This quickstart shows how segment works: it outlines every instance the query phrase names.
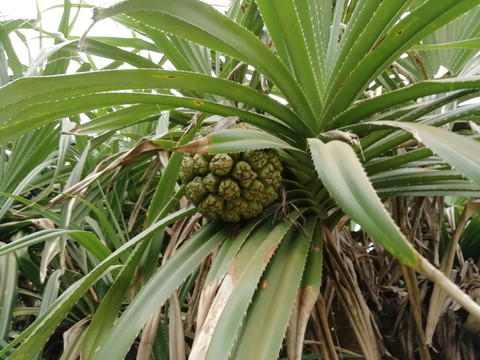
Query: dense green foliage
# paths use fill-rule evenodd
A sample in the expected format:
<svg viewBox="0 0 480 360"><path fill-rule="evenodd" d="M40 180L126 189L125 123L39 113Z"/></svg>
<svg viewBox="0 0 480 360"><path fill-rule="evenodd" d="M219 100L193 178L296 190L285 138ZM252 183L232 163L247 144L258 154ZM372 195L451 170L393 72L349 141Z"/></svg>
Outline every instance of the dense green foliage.
<svg viewBox="0 0 480 360"><path fill-rule="evenodd" d="M480 172L480 43L480 0L336 0L234 0L225 14L198 0L127 0L107 8L93 8L93 25L109 17L130 31L127 37L71 36L78 13L91 10L65 0L57 33L45 32L35 20L0 20L0 240L0 359L123 359L234 359L299 358L310 355L326 358L404 359L473 358L480 352L480 319L478 267ZM224 159L216 153L244 159L258 151L275 164L275 188L282 168L282 186L267 195L259 191L260 206L253 215L238 216L226 207L218 220L210 221L197 212L190 176L184 173L189 159ZM26 42L25 30L54 40L54 45L41 51L29 64L23 64L11 42L15 36ZM222 122L233 117L262 130L222 128ZM204 130L213 125L223 129L205 136Z"/></svg>

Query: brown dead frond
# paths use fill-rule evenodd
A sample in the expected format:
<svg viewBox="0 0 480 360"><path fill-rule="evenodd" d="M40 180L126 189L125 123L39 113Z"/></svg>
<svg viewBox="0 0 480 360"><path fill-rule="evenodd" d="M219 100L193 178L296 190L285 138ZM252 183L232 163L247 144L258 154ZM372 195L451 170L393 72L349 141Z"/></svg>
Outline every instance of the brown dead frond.
<svg viewBox="0 0 480 360"><path fill-rule="evenodd" d="M120 155L116 154L103 160L92 173L51 200L49 204L44 208L46 209L50 208L72 197L81 196L91 184L105 175L111 172L117 171L134 161L136 159L144 155L157 153L163 150L162 147L149 140L144 140L138 144L132 149Z"/></svg>
<svg viewBox="0 0 480 360"><path fill-rule="evenodd" d="M349 345L340 343L340 346L357 352L361 350L365 357L369 359L380 359L382 349L384 348L382 338L375 323L370 309L361 290L355 269L354 262L346 255L344 250L346 243L350 242L349 233L344 229L336 229L332 235L328 229L324 228L325 237L324 241L326 253L326 271L329 277L333 278L333 284L336 294L336 298L341 307L336 310L337 312L334 317L336 324L333 324L338 334L342 334L342 341L346 338L348 333L352 333L352 329L355 335L357 344L353 343ZM340 323L343 314L348 320L350 330L346 324Z"/></svg>

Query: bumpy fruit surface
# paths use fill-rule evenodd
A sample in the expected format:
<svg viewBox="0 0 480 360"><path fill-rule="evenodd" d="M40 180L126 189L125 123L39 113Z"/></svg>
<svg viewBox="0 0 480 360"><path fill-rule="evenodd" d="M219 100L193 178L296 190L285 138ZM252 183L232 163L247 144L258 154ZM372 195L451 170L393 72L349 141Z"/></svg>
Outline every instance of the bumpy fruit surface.
<svg viewBox="0 0 480 360"><path fill-rule="evenodd" d="M182 163L180 175L182 181L186 186L186 196L192 203L196 205L201 213L210 219L222 219L228 222L237 222L243 219L248 219L260 214L266 206L277 197L277 190L281 182L282 165L278 154L274 149L268 150L251 150L240 153L230 154L205 155L199 154L186 154Z"/></svg>

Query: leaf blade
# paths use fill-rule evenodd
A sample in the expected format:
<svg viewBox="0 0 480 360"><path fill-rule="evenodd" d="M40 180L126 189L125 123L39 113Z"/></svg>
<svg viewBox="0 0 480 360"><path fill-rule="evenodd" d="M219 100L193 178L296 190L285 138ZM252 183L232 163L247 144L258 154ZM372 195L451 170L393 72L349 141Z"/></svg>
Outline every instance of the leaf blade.
<svg viewBox="0 0 480 360"><path fill-rule="evenodd" d="M261 281L261 285L255 295L249 308L235 347L233 358L240 358L251 359L257 357L262 359L275 358L278 354L287 326L304 270L309 248L310 240L307 236L303 234L297 228L292 228L285 236ZM267 338L264 334L270 334Z"/></svg>
<svg viewBox="0 0 480 360"><path fill-rule="evenodd" d="M147 24L193 41L215 50L225 53L253 66L268 76L280 88L301 118L313 124L315 120L315 116L310 105L297 82L280 59L259 39L246 29L221 14L210 6L199 1L191 0L171 0L159 2L154 0L128 0L116 4L108 8L98 8L94 16L98 20L125 12Z"/></svg>
<svg viewBox="0 0 480 360"><path fill-rule="evenodd" d="M416 268L418 264L417 254L415 250L402 234L391 218L381 202L358 159L351 147L345 143L337 141L333 141L326 144L317 139L309 139L309 146L317 173L330 194L336 201L344 212L360 225L368 233L387 250L393 254L398 260L405 264Z"/></svg>
<svg viewBox="0 0 480 360"><path fill-rule="evenodd" d="M216 154L236 152L251 150L266 149L270 148L275 149L296 149L284 141L269 133L254 130L244 129L231 129L227 130L221 130L191 143L172 149L176 151L183 152L209 154Z"/></svg>
<svg viewBox="0 0 480 360"><path fill-rule="evenodd" d="M170 224L180 216L189 214L193 212L193 208L189 208L178 211L156 223L126 243L105 259L85 276L73 284L56 299L52 305L45 313L41 315L25 330L7 346L0 350L0 356L6 354L9 350L23 341L21 345L16 349L12 355L19 359L30 359L40 350L61 321L64 320L70 308L74 306L80 298L108 269L112 265L116 263L121 256L128 252L131 248L144 240L148 235L157 230Z"/></svg>
<svg viewBox="0 0 480 360"><path fill-rule="evenodd" d="M388 121L381 121L370 124L383 125L402 129L411 133L416 138L440 156L470 179L480 186L480 143L464 136L436 127L418 123L412 123Z"/></svg>
<svg viewBox="0 0 480 360"><path fill-rule="evenodd" d="M271 229L267 223L258 231L253 233L237 255L232 264L229 274L232 278L234 285L226 304L215 326L206 357L206 359L219 359L230 353L234 345L235 338L260 278L280 242L281 242L285 234L291 227L292 223L288 221L284 221Z"/></svg>
<svg viewBox="0 0 480 360"><path fill-rule="evenodd" d="M117 359L124 358L137 335L147 321L169 297L170 295L215 247L229 235L230 227L219 228L218 224L212 223L209 227L189 240L187 244L180 249L150 280L148 284L142 289L105 337L105 339L95 351L93 359Z"/></svg>
<svg viewBox="0 0 480 360"><path fill-rule="evenodd" d="M366 85L402 54L428 34L438 29L477 6L479 1L473 0L467 0L459 2L455 0L447 0L441 3L429 0L424 3L407 16L391 27L385 34L359 62L345 80L331 85L336 90L330 93L327 101L329 108L325 110L326 121L337 115L347 108Z"/></svg>

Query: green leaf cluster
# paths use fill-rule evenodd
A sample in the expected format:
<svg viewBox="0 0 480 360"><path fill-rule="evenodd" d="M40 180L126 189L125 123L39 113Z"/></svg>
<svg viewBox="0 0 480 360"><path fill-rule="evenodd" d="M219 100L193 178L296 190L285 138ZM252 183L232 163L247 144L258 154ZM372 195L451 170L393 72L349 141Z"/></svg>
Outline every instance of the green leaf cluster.
<svg viewBox="0 0 480 360"><path fill-rule="evenodd" d="M192 359L272 358L282 354L300 360L308 318L324 288L348 289L335 274L334 238L343 231L362 234L365 258L372 255L378 245L402 266L404 277L412 269L427 277L475 316L480 318L480 307L430 264L448 248L447 220L439 225L437 254L427 259L417 232L408 232L398 210L399 199L436 198L458 201L457 214L474 198L480 196L480 77L478 0L352 0L254 0L233 1L225 14L199 0L125 0L106 8L93 8L93 30L98 22L109 17L130 31L127 37L74 36L71 29L84 6L65 1L57 33L46 32L34 20L0 20L0 170L0 359L41 359L53 351L48 338L67 327L72 331L61 358L110 359L129 358L134 352L154 359L185 358L187 347ZM266 148L277 148L285 168L279 200L254 219L234 225L203 220L183 196L185 191L178 179L184 149L213 154ZM14 35L26 41L23 30L33 30L54 43L25 65L10 42ZM238 117L262 131L227 129L203 138L201 151L191 144L204 125L220 124L224 117ZM459 242L468 254L478 258L478 214L473 214ZM382 350L363 341L359 346L364 358L380 358ZM321 352L336 354L331 334L325 333ZM419 329L420 347L426 349L427 341ZM360 300L351 313L368 307ZM432 209L442 219L443 204ZM325 269L329 278L322 282Z"/></svg>

